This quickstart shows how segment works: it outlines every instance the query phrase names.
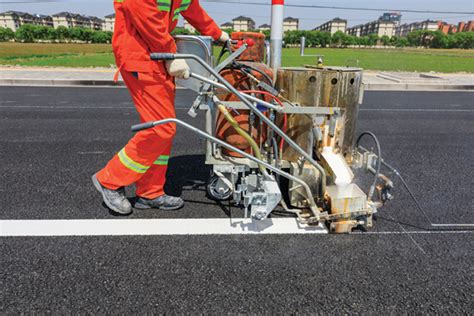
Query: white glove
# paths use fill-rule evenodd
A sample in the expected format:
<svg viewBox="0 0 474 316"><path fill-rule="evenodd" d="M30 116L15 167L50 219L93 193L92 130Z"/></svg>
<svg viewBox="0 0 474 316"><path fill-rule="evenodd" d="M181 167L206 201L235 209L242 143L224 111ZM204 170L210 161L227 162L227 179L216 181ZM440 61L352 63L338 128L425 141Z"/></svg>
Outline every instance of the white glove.
<svg viewBox="0 0 474 316"><path fill-rule="evenodd" d="M166 61L166 67L169 74L170 75L179 79L189 79L190 75L190 68L186 61L182 59L176 59L174 60Z"/></svg>
<svg viewBox="0 0 474 316"><path fill-rule="evenodd" d="M228 34L228 33L223 31L219 39L219 41L224 43L230 40L230 38Z"/></svg>

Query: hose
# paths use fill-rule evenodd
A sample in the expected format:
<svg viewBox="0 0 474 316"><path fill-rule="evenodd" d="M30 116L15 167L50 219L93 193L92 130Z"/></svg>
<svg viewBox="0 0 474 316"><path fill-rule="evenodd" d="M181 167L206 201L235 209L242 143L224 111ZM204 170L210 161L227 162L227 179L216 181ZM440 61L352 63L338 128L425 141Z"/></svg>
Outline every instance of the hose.
<svg viewBox="0 0 474 316"><path fill-rule="evenodd" d="M249 93L262 94L270 97L274 100L283 108L285 107L282 101L277 97L270 93L266 91L258 90L245 90L239 92L245 93ZM286 113L284 113L284 121L283 130L286 134L287 131L288 117ZM283 151L284 139L281 139L280 144L280 152L282 152Z"/></svg>
<svg viewBox="0 0 474 316"><path fill-rule="evenodd" d="M374 180L372 185L369 190L368 196L369 200L372 200L372 198L375 192L375 188L378 180L381 168L381 163L382 159L381 152L381 148L379 140L377 138L374 133L368 131L364 131L366 132L361 133L356 142L356 147L359 147L359 143L361 139L365 136L370 136L374 141L376 145L377 149L377 155L378 159L377 160L377 165Z"/></svg>
<svg viewBox="0 0 474 316"><path fill-rule="evenodd" d="M258 145L252 137L240 127L239 123L235 120L224 105L219 103L217 107L224 117L236 131L236 132L244 138L245 138L252 148L254 152L255 157L260 160L263 160L262 157L260 149ZM259 168L263 175L267 178L269 178L269 175L266 169L263 165L259 164Z"/></svg>

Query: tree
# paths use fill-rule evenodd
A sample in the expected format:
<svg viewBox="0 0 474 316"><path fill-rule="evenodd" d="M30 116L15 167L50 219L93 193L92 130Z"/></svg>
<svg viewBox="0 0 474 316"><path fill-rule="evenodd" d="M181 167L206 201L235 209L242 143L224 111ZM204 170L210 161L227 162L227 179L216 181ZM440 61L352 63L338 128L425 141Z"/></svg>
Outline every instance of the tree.
<svg viewBox="0 0 474 316"><path fill-rule="evenodd" d="M407 47L409 44L408 40L406 40L408 39L403 37L401 38L396 38L396 40L394 44L397 47L404 48L402 47Z"/></svg>
<svg viewBox="0 0 474 316"><path fill-rule="evenodd" d="M331 38L331 44L332 44L337 47L341 46L345 41L346 37L346 34L341 31L338 31L334 33Z"/></svg>
<svg viewBox="0 0 474 316"><path fill-rule="evenodd" d="M368 37L368 45L370 46L374 46L378 44L379 38L377 34L370 34Z"/></svg>
<svg viewBox="0 0 474 316"><path fill-rule="evenodd" d="M188 29L182 28L175 28L172 32L171 34L174 35L191 35L191 33Z"/></svg>
<svg viewBox="0 0 474 316"><path fill-rule="evenodd" d="M389 46L390 44L390 37L386 35L383 35L380 39L380 40L384 46Z"/></svg>
<svg viewBox="0 0 474 316"><path fill-rule="evenodd" d="M407 40L409 44L409 46L415 47L420 46L422 45L422 41L423 31L419 30L418 31L414 31L409 33L407 36Z"/></svg>
<svg viewBox="0 0 474 316"><path fill-rule="evenodd" d="M10 41L10 40L14 39L15 35L15 34L10 28L6 28L0 27L0 42Z"/></svg>
<svg viewBox="0 0 474 316"><path fill-rule="evenodd" d="M26 24L24 25L23 25L16 31L15 36L16 39L21 42L33 42L35 38L35 34L36 30L35 31L35 26L30 24Z"/></svg>
<svg viewBox="0 0 474 316"><path fill-rule="evenodd" d="M461 33L456 33L449 36L450 37L449 48L453 48L474 49L474 32L459 32Z"/></svg>
<svg viewBox="0 0 474 316"><path fill-rule="evenodd" d="M70 29L67 28L63 26L59 26L58 28L54 30L54 39L57 40L61 41L70 40L71 38L71 34Z"/></svg>
<svg viewBox="0 0 474 316"><path fill-rule="evenodd" d="M430 47L435 48L448 48L449 46L449 38L447 35L440 31L437 31L433 33L433 39L432 39Z"/></svg>
<svg viewBox="0 0 474 316"><path fill-rule="evenodd" d="M112 37L112 32L98 31L94 31L91 37L91 42L94 43L111 43Z"/></svg>

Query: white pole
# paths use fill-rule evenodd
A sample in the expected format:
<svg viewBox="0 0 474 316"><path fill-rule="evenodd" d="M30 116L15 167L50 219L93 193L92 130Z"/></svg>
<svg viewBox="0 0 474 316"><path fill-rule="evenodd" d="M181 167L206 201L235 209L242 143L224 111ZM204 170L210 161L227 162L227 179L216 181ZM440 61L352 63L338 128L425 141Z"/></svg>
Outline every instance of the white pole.
<svg viewBox="0 0 474 316"><path fill-rule="evenodd" d="M270 66L275 70L281 66L282 56L283 32L284 0L272 0L272 13L271 36L271 45L270 62Z"/></svg>

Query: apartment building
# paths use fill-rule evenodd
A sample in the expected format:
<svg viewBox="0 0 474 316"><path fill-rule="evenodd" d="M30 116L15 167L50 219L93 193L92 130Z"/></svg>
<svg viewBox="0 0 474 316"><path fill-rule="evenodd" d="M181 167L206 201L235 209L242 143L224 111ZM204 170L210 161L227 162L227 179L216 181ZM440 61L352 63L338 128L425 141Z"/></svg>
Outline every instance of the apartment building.
<svg viewBox="0 0 474 316"><path fill-rule="evenodd" d="M401 24L402 15L398 12L385 12L387 13L383 13L383 15L379 17L379 20L384 21L389 21L394 22L395 26L400 26Z"/></svg>
<svg viewBox="0 0 474 316"><path fill-rule="evenodd" d="M52 26L52 18L49 16L37 14L32 14L23 12L15 11L9 11L0 13L0 27L9 28L15 31L23 25L28 24L47 26Z"/></svg>
<svg viewBox="0 0 474 316"><path fill-rule="evenodd" d="M196 32L196 30L188 21L184 20L184 29L188 30L191 34L192 33Z"/></svg>
<svg viewBox="0 0 474 316"><path fill-rule="evenodd" d="M263 24L261 25L257 28L261 31L270 31L271 29L271 25L267 24Z"/></svg>
<svg viewBox="0 0 474 316"><path fill-rule="evenodd" d="M289 31L294 31L299 30L299 19L290 17L288 17L284 19L283 24L283 30L284 32Z"/></svg>
<svg viewBox="0 0 474 316"><path fill-rule="evenodd" d="M232 20L233 24L233 29L236 31L245 32L249 31L254 30L256 25L254 20L248 17L242 16L240 16Z"/></svg>
<svg viewBox="0 0 474 316"><path fill-rule="evenodd" d="M225 23L220 25L221 29L233 29L234 24L231 22L227 22Z"/></svg>
<svg viewBox="0 0 474 316"><path fill-rule="evenodd" d="M360 25L355 26L346 30L349 35L358 36L356 37L367 36L373 34L377 35L380 37L385 36L392 37L395 32L395 23L391 21L386 21L379 20L371 22L366 24Z"/></svg>
<svg viewBox="0 0 474 316"><path fill-rule="evenodd" d="M410 32L419 31L417 30L433 31L442 30L443 26L439 22L431 20L427 20L420 22L416 22L409 24L403 24L395 28L394 35L398 37L406 37Z"/></svg>
<svg viewBox="0 0 474 316"><path fill-rule="evenodd" d="M54 28L58 28L60 26L67 27L65 28L80 27L87 28L95 30L102 30L103 28L104 21L97 17L91 16L87 16L79 14L67 12L62 12L52 15Z"/></svg>
<svg viewBox="0 0 474 316"><path fill-rule="evenodd" d="M314 29L315 30L323 32L327 32L331 34L331 35L339 31L346 33L347 25L347 20L342 19L338 17L335 18L319 26Z"/></svg>
<svg viewBox="0 0 474 316"><path fill-rule="evenodd" d="M102 30L105 31L113 32L114 31L115 19L115 14L111 14L104 17L104 22L102 26Z"/></svg>

